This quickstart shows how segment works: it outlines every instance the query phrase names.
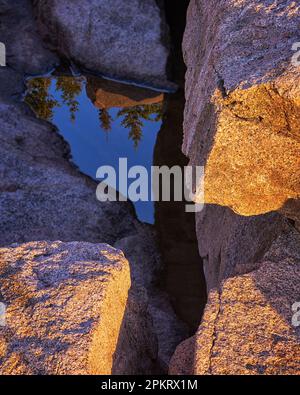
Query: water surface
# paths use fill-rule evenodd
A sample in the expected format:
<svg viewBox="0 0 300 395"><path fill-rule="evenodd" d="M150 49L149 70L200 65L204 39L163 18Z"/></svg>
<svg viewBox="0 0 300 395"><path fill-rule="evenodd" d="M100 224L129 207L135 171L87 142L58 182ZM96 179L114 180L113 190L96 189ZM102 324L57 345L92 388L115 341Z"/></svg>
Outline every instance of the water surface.
<svg viewBox="0 0 300 395"><path fill-rule="evenodd" d="M125 95L120 98L114 93L99 88L95 82L95 78L90 80L87 90L85 78L63 77L53 77L51 78L38 78L32 79L28 82L29 90L25 100L29 103L38 116L49 120L56 125L64 138L70 144L73 162L77 165L82 172L95 179L97 170L100 166L107 165L114 167L118 175L119 158L127 158L129 167L137 165L142 165L148 169L148 174L151 174L150 168L153 161L153 152L157 134L161 126L161 117L162 105L158 103L146 104L150 100L139 100L136 106L129 91L129 99ZM138 218L145 222L154 223L154 207L153 202L139 202L134 203ZM129 107L113 107L121 103ZM119 190L125 195L126 191ZM149 179L149 192L151 187Z"/></svg>

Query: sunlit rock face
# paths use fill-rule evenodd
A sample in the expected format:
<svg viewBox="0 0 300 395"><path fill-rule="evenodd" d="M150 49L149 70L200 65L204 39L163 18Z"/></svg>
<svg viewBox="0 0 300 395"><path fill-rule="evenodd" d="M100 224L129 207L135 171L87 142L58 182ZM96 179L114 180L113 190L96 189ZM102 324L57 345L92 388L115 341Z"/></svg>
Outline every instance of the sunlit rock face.
<svg viewBox="0 0 300 395"><path fill-rule="evenodd" d="M129 264L122 252L104 244L48 242L33 242L0 249L1 300L6 304L6 325L0 328L0 374L110 374L113 366L113 359L127 303L128 293L130 286L130 275Z"/></svg>
<svg viewBox="0 0 300 395"><path fill-rule="evenodd" d="M221 286L210 292L208 302L201 325L196 335L180 345L172 359L170 367L170 373L203 374L299 374L300 368L300 328L292 327L293 313L292 307L295 302L300 300L300 255L299 251L300 237L299 232L292 230L277 239L263 258L256 270L250 265L248 274L238 275L223 282Z"/></svg>
<svg viewBox="0 0 300 395"><path fill-rule="evenodd" d="M94 244L82 242L32 242L24 244L15 244L0 249L0 302L6 304L5 325L0 327L0 374L40 374L45 375L60 374L146 374L166 372L172 355L178 343L187 336L185 325L179 322L172 309L167 296L156 289L155 276L160 269L160 261L154 245L152 232L145 227L143 234L122 239L118 244L125 252L129 262L120 249L113 248L106 244Z"/></svg>
<svg viewBox="0 0 300 395"><path fill-rule="evenodd" d="M125 2L121 0L76 0L71 3L67 1L55 0L43 1L33 0L40 29L46 42L51 43L53 48L77 64L90 70L120 79L133 80L138 82L167 87L166 66L168 54L167 43L167 29L160 9L155 0L130 0Z"/></svg>
<svg viewBox="0 0 300 395"><path fill-rule="evenodd" d="M95 106L100 109L108 109L114 107L123 108L160 103L164 100L164 94L151 90L107 80L94 77L88 77L86 87L87 95Z"/></svg>
<svg viewBox="0 0 300 395"><path fill-rule="evenodd" d="M240 215L258 215L282 208L289 199L297 199L300 195L300 136L299 132L300 118L300 79L299 68L292 65L292 45L298 41L298 28L300 20L300 7L296 2L287 0L281 3L266 1L242 1L228 0L207 2L199 0L193 0L190 5L184 43L185 60L188 68L186 92L187 102L184 126L185 134L183 149L194 164L206 166L205 181L205 202L229 207Z"/></svg>

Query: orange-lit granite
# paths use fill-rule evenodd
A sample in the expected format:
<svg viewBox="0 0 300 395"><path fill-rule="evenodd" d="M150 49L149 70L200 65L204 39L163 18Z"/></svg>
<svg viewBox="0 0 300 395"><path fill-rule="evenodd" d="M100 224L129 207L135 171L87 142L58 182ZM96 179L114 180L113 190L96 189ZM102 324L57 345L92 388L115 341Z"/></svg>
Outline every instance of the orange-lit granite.
<svg viewBox="0 0 300 395"><path fill-rule="evenodd" d="M251 87L245 90L236 90L223 99L219 92L215 100L216 112L216 132L213 145L207 159L205 175L205 202L231 207L237 213L243 215L255 215L277 210L283 207L289 199L296 199L300 197L300 89L297 96L289 98L288 94L292 92L292 87L283 85L278 81ZM300 87L300 73L298 78L290 82Z"/></svg>
<svg viewBox="0 0 300 395"><path fill-rule="evenodd" d="M27 75L43 75L59 62L54 54L45 49L36 27L30 1L16 0L12 2L1 2L1 41L9 43L10 50L14 52L9 68L0 67L0 229L0 301L8 304L7 327L0 330L0 371L11 374L22 373L51 374L109 372L116 374L146 374L167 372L169 361L178 343L186 337L186 327L176 317L166 294L158 289L161 266L154 228L138 222L130 202L98 202L95 196L97 184L70 163L70 148L51 123L38 119L22 99L25 89L24 81ZM107 243L126 253L126 260L121 252L99 243ZM129 286L129 264L132 286L126 301ZM114 251L105 257L104 250ZM48 242L35 240L53 240Z"/></svg>
<svg viewBox="0 0 300 395"><path fill-rule="evenodd" d="M193 0L190 4L183 47L187 66L186 83L186 97L187 103L185 111L183 152L190 158L192 165L205 165L205 203L216 204L229 207L237 213L243 215L258 215L282 208L289 199L300 197L300 67L293 64L292 59L295 53L292 49L293 44L299 40L297 27L300 21L300 5L294 1L286 0L277 5L268 1L231 0L206 2L202 0Z"/></svg>
<svg viewBox="0 0 300 395"><path fill-rule="evenodd" d="M120 331L125 311L130 283L129 265L122 252L104 244L48 242L32 242L26 244L0 249L0 291L3 299L7 305L6 326L0 328L0 340L1 374L110 374L113 367L113 357L116 350Z"/></svg>

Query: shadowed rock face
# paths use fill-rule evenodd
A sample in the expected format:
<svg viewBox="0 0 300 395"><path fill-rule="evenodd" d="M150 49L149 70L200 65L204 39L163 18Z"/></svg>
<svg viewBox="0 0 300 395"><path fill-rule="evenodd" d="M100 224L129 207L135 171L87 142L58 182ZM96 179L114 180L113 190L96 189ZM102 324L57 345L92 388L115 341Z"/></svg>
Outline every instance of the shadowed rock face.
<svg viewBox="0 0 300 395"><path fill-rule="evenodd" d="M213 205L205 205L204 210L197 215L196 223L199 251L203 261L206 282L208 290L219 286L225 278L233 276L239 272L246 273L249 269L249 265L255 268L259 260L268 250L275 239L284 231L290 227L289 223L282 216L277 213L271 213L266 215L249 217L243 217L232 212L229 208Z"/></svg>
<svg viewBox="0 0 300 395"><path fill-rule="evenodd" d="M300 96L299 73L290 61L293 55L292 45L297 39L297 25L299 21L299 6L293 1L282 1L278 7L267 1L253 1L249 2L229 0L207 3L200 0L195 0L190 3L183 47L187 67L186 80L186 94L187 104L185 108L183 150L189 157L192 164L205 166L205 202L210 204L197 216L197 230L201 254L205 259L208 287L216 286L224 276L234 274L234 263L253 262L265 253L270 244L281 233L284 219L270 212L280 210L295 222L299 215L297 200L300 183L299 108ZM218 278L215 282L211 277L213 271ZM256 214L256 218L242 218ZM215 205L228 207L223 209Z"/></svg>
<svg viewBox="0 0 300 395"><path fill-rule="evenodd" d="M6 304L5 326L0 328L0 374L146 374L167 371L170 359L176 346L187 334L185 326L178 321L168 301L168 297L156 289L155 280L160 268L160 260L154 245L153 234L146 228L140 227L143 234L121 240L118 244L125 252L130 261L126 260L121 250L113 248L108 245L77 242L66 243L60 242L34 242L23 244L16 244L0 249L0 301Z"/></svg>
<svg viewBox="0 0 300 395"><path fill-rule="evenodd" d="M47 42L53 45L51 47L70 60L81 66L92 71L120 79L133 80L137 82L151 84L157 86L168 87L166 75L166 67L168 52L166 45L167 35L167 28L160 10L155 0L130 0L125 2L121 0L113 0L108 2L104 0L76 0L71 2L58 0L50 0L44 1L34 0L33 2L39 24L40 31Z"/></svg>
<svg viewBox="0 0 300 395"><path fill-rule="evenodd" d="M155 202L155 225L159 238L159 244L162 254L164 265L163 286L170 296L176 313L190 327L190 333L194 333L199 324L206 300L206 287L201 258L199 254L195 232L196 228L194 214L185 212L186 202L171 201L167 202ZM171 168L175 166L186 167L188 160L181 152L182 132L182 115L184 104L183 92L179 92L174 95L168 96L165 101L165 115L161 129L158 135L155 147L153 162L155 166L167 166Z"/></svg>
<svg viewBox="0 0 300 395"><path fill-rule="evenodd" d="M150 226L141 224L136 235L126 237L118 241L114 246L123 251L130 264L132 288L128 300L128 306L125 313L116 350L113 373L124 374L132 374L141 373L145 374L167 372L170 360L177 345L189 335L188 327L177 318L171 305L169 295L157 286L162 277L162 264L160 255L157 248L158 242L155 231ZM144 337L143 346L141 348L141 341Z"/></svg>
<svg viewBox="0 0 300 395"><path fill-rule="evenodd" d="M292 326L292 305L300 299L299 288L300 281L299 201L300 190L299 135L300 120L299 115L299 71L291 63L293 43L298 41L299 5L293 1L240 1L234 0L212 1L192 0L189 7L184 44L184 54L187 67L183 150L193 165L205 165L205 206L203 211L196 214L197 234L200 254L204 262L204 269L209 292L208 301L201 324L195 336L179 345L171 363L170 373L217 374L299 374L299 330Z"/></svg>
<svg viewBox="0 0 300 395"><path fill-rule="evenodd" d="M87 95L95 106L100 109L108 109L113 107L124 108L159 103L163 101L164 95L158 92L116 82L93 77L88 77L86 87Z"/></svg>
<svg viewBox="0 0 300 395"><path fill-rule="evenodd" d="M268 252L261 260L256 271L250 264L248 274L238 275L223 282L219 289L211 290L201 326L195 336L179 346L171 362L170 373L203 374L299 374L300 368L300 330L291 326L293 314L292 307L296 300L300 301L300 256L299 252L300 236L296 230L290 230L275 241Z"/></svg>

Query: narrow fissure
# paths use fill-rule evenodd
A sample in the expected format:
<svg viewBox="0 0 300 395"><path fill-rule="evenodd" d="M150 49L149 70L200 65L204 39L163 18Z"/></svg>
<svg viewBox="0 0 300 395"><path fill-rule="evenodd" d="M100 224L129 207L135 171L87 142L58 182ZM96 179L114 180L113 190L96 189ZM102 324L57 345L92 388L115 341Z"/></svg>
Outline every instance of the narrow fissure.
<svg viewBox="0 0 300 395"><path fill-rule="evenodd" d="M184 210L186 202L155 202L155 225L157 230L164 267L162 286L170 296L173 307L181 320L188 324L191 335L196 331L200 323L207 298L205 277L204 276L202 259L199 255L194 213L188 213ZM183 137L183 118L185 102L184 89L186 67L183 60L182 41L185 28L187 8L190 0L164 0L166 17L170 29L171 43L171 54L169 64L170 79L180 87L175 94L166 95L163 123L157 138L154 155L154 166L161 166L166 165L170 168L176 165L183 167L188 165L188 160L182 152L181 148Z"/></svg>

